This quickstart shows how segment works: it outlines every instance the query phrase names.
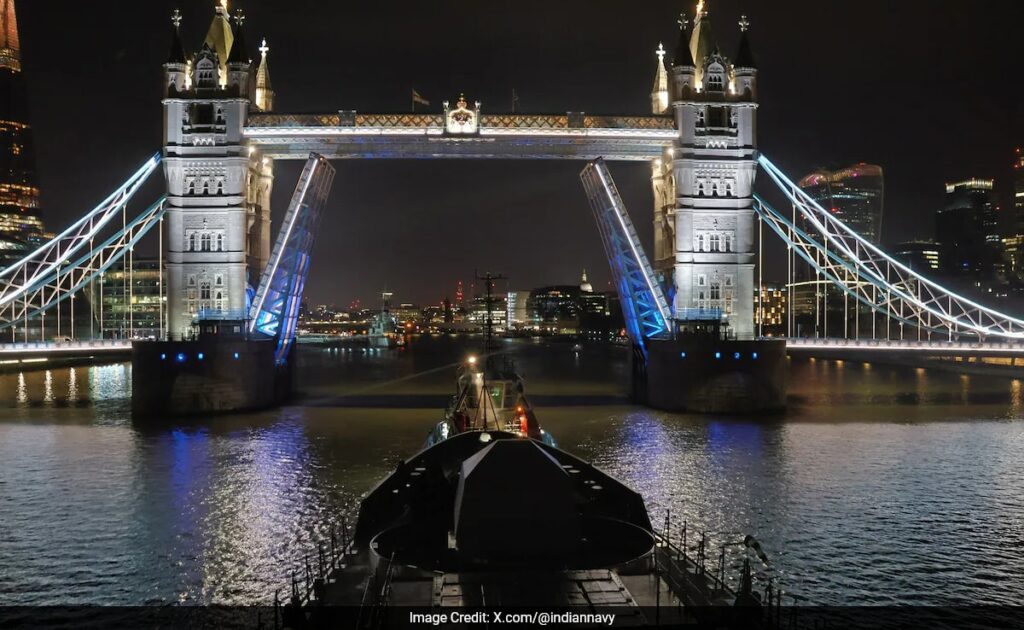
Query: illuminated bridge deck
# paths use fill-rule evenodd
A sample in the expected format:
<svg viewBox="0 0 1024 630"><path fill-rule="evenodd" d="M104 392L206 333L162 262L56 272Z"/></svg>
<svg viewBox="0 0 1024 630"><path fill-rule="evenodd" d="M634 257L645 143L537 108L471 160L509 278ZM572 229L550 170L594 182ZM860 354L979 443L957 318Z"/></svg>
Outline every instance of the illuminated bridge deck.
<svg viewBox="0 0 1024 630"><path fill-rule="evenodd" d="M842 356L891 356L947 358L970 357L999 357L1024 359L1024 344L998 341L991 342L932 340L882 340L827 338L789 338L787 342L787 351L791 354L844 357Z"/></svg>
<svg viewBox="0 0 1024 630"><path fill-rule="evenodd" d="M45 367L48 362L57 362L106 361L123 359L131 356L133 343L129 340L83 340L79 341L62 341L7 343L0 344L0 371L37 368Z"/></svg>
<svg viewBox="0 0 1024 630"><path fill-rule="evenodd" d="M488 159L558 159L591 160L601 157L610 161L643 161L658 158L677 136L673 119L666 116L602 116L576 115L480 114L478 129L473 133L451 133L447 132L444 114L360 114L343 112L335 114L254 114L249 117L243 133L249 144L259 147L266 156L276 159L306 159L311 151L331 158L400 159L453 158Z"/></svg>

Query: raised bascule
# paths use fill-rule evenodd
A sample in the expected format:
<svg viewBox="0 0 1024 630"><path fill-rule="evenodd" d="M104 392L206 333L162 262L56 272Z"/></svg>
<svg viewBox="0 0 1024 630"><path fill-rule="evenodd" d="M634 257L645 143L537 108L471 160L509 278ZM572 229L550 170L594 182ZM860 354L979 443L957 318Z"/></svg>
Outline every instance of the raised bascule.
<svg viewBox="0 0 1024 630"><path fill-rule="evenodd" d="M794 341L794 350L826 347L830 352L885 351L1024 356L1024 321L973 302L908 269L809 198L759 150L757 142L758 76L745 17L740 22L740 45L731 59L720 52L705 2L699 2L692 27L682 18L674 52L658 46L649 115L493 113L462 96L433 113L362 113L345 109L317 115L276 112L266 42L250 51L242 12L229 14L227 0L220 0L202 46L188 53L180 34L181 14L173 14L170 53L164 65L164 149L80 221L0 273L0 330L10 330L12 344L1 352L20 352L38 338L36 352L74 351L60 331L62 305L71 311L74 338L75 297L114 263L129 255L147 231L157 232L166 266L166 311L160 314L163 340L134 343L134 394L139 412L173 413L250 408L274 404L288 392L289 353L318 219L334 178L333 159L567 159L587 162L580 176L617 286L633 348L632 396L658 408L707 412L764 412L785 404L785 340L763 338L755 324L754 297L761 289L759 266L764 232L781 237L792 260L800 259L842 291L845 307L872 314L870 340L859 330L843 330L843 340ZM653 197L654 255L646 254L605 162L638 160L650 164ZM272 252L269 207L275 160L307 160ZM136 191L162 165L167 193L140 213L127 210ZM780 212L753 189L759 172L762 186L781 192L792 212ZM48 313L57 325L58 346L47 346Z"/></svg>

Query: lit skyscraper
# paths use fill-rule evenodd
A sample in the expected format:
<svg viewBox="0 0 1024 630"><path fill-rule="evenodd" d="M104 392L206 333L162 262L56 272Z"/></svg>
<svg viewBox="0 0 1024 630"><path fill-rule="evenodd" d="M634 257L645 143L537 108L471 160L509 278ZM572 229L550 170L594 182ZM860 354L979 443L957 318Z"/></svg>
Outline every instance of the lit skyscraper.
<svg viewBox="0 0 1024 630"><path fill-rule="evenodd" d="M39 191L36 181L34 148L31 128L28 123L27 95L21 70L20 49L14 0L0 0L0 268L12 263L27 253L30 247L39 242L43 235L43 228L39 215Z"/></svg>
<svg viewBox="0 0 1024 630"><path fill-rule="evenodd" d="M946 272L956 274L989 275L996 271L1000 243L996 207L993 191L994 185L993 179L974 179L946 184L947 201L946 206L936 213L936 239L944 248L943 260Z"/></svg>
<svg viewBox="0 0 1024 630"><path fill-rule="evenodd" d="M880 166L861 163L836 171L819 170L808 175L800 181L799 186L820 204L861 235L876 243L880 241L884 204L884 180L883 171Z"/></svg>
<svg viewBox="0 0 1024 630"><path fill-rule="evenodd" d="M1008 237L1002 239L1004 258L1009 267L1009 272L1018 277L1024 276L1024 155L1021 148L1017 148L1014 160L1013 193L1013 205L1014 213L1012 219L1013 223L1012 232Z"/></svg>

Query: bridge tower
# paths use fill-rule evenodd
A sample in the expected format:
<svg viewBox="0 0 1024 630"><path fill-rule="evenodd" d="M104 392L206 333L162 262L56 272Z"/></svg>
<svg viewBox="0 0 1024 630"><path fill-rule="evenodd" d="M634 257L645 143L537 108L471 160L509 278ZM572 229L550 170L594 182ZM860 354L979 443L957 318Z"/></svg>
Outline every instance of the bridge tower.
<svg viewBox="0 0 1024 630"><path fill-rule="evenodd" d="M658 111L660 103L652 98L655 113L673 113L679 132L678 139L652 167L652 181L655 197L655 242L654 265L663 278L678 326L685 327L689 321L721 318L728 331L741 339L754 336L755 236L752 188L757 166L756 117L757 110L756 69L747 35L748 22L745 17L740 21L741 41L737 55L731 60L722 55L716 43L708 11L703 1L698 3L694 28L689 32L685 18L679 20L680 34L669 73L669 105Z"/></svg>
<svg viewBox="0 0 1024 630"><path fill-rule="evenodd" d="M244 318L251 294L270 255L270 197L273 181L273 163L244 144L243 131L248 114L268 104L269 78L264 49L258 73L251 59L244 34L244 15L239 11L230 17L226 0L220 0L203 44L195 54L186 54L179 30L181 15L174 13L170 56L164 66L165 81L164 114L164 159L168 204L166 242L168 335L172 338L190 334L198 318ZM257 85L266 83L258 95Z"/></svg>

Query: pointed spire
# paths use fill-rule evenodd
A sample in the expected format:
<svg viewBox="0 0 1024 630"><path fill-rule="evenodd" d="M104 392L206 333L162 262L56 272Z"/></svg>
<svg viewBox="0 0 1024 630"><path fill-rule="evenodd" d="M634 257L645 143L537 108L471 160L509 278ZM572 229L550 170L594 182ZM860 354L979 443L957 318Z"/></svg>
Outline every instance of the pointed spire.
<svg viewBox="0 0 1024 630"><path fill-rule="evenodd" d="M756 69L756 63L750 47L748 32L750 23L746 15L742 15L739 24L741 31L741 38L738 51L734 59L733 65L737 68L747 68Z"/></svg>
<svg viewBox="0 0 1024 630"><path fill-rule="evenodd" d="M229 19L227 0L219 0L216 8L216 12L204 41L207 46L216 53L220 66L221 87L225 86L227 81L226 64L233 43L234 37Z"/></svg>
<svg viewBox="0 0 1024 630"><path fill-rule="evenodd" d="M690 50L693 60L698 67L702 67L705 59L714 49L714 39L712 30L712 26L705 0L699 0L697 8L697 12L694 23L694 28L690 40Z"/></svg>
<svg viewBox="0 0 1024 630"><path fill-rule="evenodd" d="M247 56L243 27L245 19L244 11L240 8L236 10L234 18L235 23L234 38L229 55L227 59L227 63L251 63L251 59Z"/></svg>
<svg viewBox="0 0 1024 630"><path fill-rule="evenodd" d="M256 105L263 111L273 110L274 92L271 85L267 54L269 50L266 39L267 38L263 38L260 48L261 58L256 77L256 86L255 95Z"/></svg>
<svg viewBox="0 0 1024 630"><path fill-rule="evenodd" d="M668 108L669 102L668 87L668 74L664 63L664 59L666 52L663 45L659 43L656 53L658 59L655 79L651 94L652 104L652 111L656 114L663 114Z"/></svg>
<svg viewBox="0 0 1024 630"><path fill-rule="evenodd" d="M172 14L172 38L170 50L166 64L184 64L187 62L180 34L181 12L176 8Z"/></svg>
<svg viewBox="0 0 1024 630"><path fill-rule="evenodd" d="M692 67L695 65L691 54L687 32L688 21L685 13L681 13L677 22L680 32L678 41L672 62L674 66L687 66Z"/></svg>
<svg viewBox="0 0 1024 630"><path fill-rule="evenodd" d="M0 0L0 68L8 69L18 73L21 69L20 58L20 45L14 0Z"/></svg>

